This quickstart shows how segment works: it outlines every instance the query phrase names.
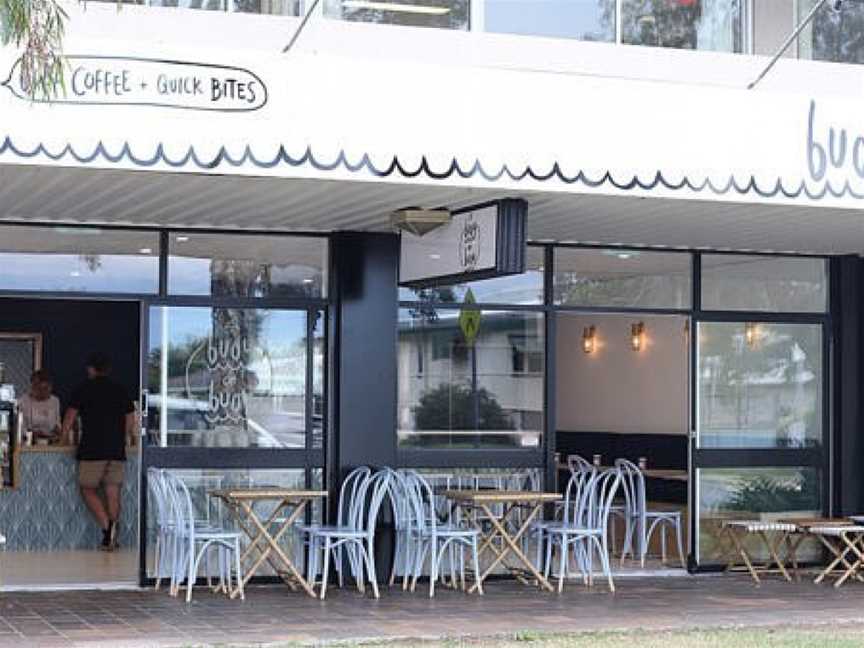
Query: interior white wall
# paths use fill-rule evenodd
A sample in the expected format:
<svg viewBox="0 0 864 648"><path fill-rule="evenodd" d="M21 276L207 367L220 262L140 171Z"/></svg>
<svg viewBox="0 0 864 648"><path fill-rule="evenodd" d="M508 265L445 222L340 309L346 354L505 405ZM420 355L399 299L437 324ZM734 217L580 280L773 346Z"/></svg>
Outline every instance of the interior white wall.
<svg viewBox="0 0 864 648"><path fill-rule="evenodd" d="M559 315L557 322L557 378L556 382L557 428L562 431L635 433L650 434L686 434L688 430L688 335L685 331L686 318L677 316L649 317L626 315ZM631 324L642 320L646 327L646 347L639 353L630 347ZM596 325L598 348L593 354L586 354L582 349L582 335L584 327Z"/></svg>

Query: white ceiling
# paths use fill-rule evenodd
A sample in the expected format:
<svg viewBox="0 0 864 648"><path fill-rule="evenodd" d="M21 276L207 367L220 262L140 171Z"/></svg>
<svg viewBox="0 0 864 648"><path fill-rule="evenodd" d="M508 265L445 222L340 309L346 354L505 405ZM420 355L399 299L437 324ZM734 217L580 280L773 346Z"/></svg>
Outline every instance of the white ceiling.
<svg viewBox="0 0 864 648"><path fill-rule="evenodd" d="M409 206L457 208L497 197L518 197L519 193L429 185L423 186L373 182L303 180L67 168L0 166L0 220L29 221L311 231L356 230L389 231L389 214L396 209ZM530 202L528 230L530 239L592 243L832 254L864 252L864 216L860 211L651 198L545 193L527 193L520 195Z"/></svg>

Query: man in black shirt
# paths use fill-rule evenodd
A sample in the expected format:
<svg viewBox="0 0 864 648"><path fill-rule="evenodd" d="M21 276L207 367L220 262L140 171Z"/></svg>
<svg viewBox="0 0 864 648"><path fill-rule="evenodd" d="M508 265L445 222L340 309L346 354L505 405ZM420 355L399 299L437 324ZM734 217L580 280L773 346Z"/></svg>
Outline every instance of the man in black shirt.
<svg viewBox="0 0 864 648"><path fill-rule="evenodd" d="M63 421L62 438L67 440L76 419L80 414L82 426L77 455L79 463L79 484L84 501L103 531L103 539L100 549L111 551L116 547L117 522L120 515L120 497L124 476L126 437L131 437L134 426L134 406L126 390L110 378L111 360L103 353L93 353L87 361L88 380L77 387L72 396ZM99 491L100 485L104 491L105 498L104 503Z"/></svg>

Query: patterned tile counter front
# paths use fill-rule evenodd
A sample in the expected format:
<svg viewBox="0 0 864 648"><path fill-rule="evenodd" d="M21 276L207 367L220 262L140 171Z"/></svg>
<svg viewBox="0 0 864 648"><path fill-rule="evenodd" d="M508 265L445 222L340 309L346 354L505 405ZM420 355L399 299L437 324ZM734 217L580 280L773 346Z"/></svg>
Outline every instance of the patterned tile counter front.
<svg viewBox="0 0 864 648"><path fill-rule="evenodd" d="M78 488L78 472L74 448L24 448L17 457L16 488L0 490L0 530L7 538L6 551L52 551L56 550L95 549L101 540L101 531L84 504ZM138 520L139 458L135 450L129 449L125 479L122 491L122 505L118 541L121 547L136 548L138 540Z"/></svg>

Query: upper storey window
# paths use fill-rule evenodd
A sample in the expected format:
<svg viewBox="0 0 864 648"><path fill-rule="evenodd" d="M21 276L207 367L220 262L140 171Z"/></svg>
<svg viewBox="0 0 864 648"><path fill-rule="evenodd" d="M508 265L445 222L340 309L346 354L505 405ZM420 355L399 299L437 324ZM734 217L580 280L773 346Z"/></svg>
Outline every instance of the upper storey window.
<svg viewBox="0 0 864 648"><path fill-rule="evenodd" d="M621 0L622 19L621 24L621 41L628 44L685 49L737 52L743 52L743 19L742 0Z"/></svg>
<svg viewBox="0 0 864 648"><path fill-rule="evenodd" d="M844 2L841 11L834 11L826 4L814 17L812 22L804 31L799 39L799 57L808 59L848 63L864 63L864 4L849 2ZM799 0L798 6L799 20L803 20L819 0Z"/></svg>
<svg viewBox="0 0 864 648"><path fill-rule="evenodd" d="M412 26L467 30L469 28L470 0L324 0L324 16L358 22L368 22Z"/></svg>

